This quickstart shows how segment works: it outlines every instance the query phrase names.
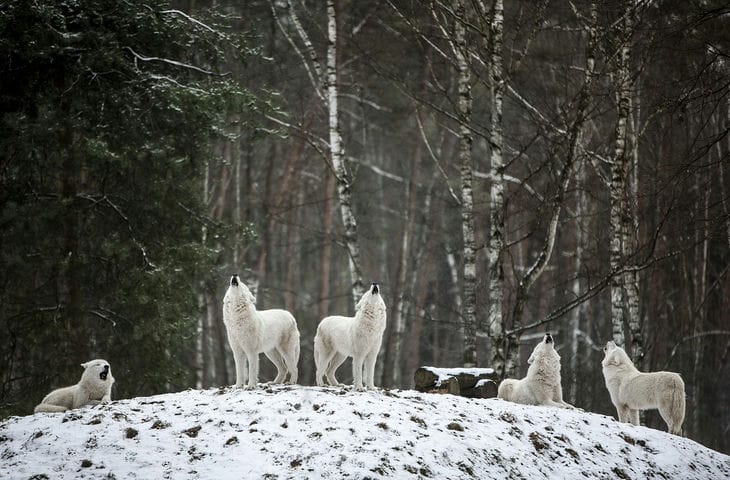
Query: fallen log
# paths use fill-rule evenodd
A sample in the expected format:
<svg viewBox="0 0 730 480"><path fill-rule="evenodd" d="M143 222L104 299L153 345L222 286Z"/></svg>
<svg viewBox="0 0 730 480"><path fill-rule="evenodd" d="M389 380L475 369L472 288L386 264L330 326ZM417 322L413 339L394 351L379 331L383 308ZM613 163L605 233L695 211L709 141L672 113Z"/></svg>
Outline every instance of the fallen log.
<svg viewBox="0 0 730 480"><path fill-rule="evenodd" d="M498 378L493 369L487 368L441 368L425 366L417 369L414 375L416 391L435 393L447 393L472 398L492 398L497 396L497 384Z"/></svg>

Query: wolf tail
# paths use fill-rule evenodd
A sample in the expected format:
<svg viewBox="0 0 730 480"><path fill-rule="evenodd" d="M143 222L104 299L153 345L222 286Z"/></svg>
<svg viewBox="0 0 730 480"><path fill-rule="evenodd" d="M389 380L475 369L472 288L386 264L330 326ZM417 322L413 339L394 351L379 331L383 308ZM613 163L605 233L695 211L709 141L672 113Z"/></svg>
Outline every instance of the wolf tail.
<svg viewBox="0 0 730 480"><path fill-rule="evenodd" d="M35 407L34 412L35 413L43 412L58 413L67 411L68 409L67 407L50 404L42 403Z"/></svg>
<svg viewBox="0 0 730 480"><path fill-rule="evenodd" d="M505 379L499 384L498 391L498 398L508 400L512 399L512 393L514 386L514 379Z"/></svg>
<svg viewBox="0 0 730 480"><path fill-rule="evenodd" d="M670 396L669 415L670 421L668 426L670 433L681 436L682 434L682 426L685 415L686 404L684 383L680 376L676 375L671 381L669 387L671 390Z"/></svg>

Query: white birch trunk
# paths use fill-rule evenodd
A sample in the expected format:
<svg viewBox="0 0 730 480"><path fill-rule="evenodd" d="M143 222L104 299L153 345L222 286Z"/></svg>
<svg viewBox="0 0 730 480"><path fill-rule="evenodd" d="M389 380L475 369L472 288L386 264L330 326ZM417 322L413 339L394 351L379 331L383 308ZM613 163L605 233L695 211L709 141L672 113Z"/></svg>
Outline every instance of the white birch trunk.
<svg viewBox="0 0 730 480"><path fill-rule="evenodd" d="M625 286L630 277L619 273L624 266L626 260L624 255L627 250L625 243L627 236L625 231L628 213L627 208L627 175L629 158L627 154L628 125L631 93L629 72L631 48L628 36L631 24L628 4L622 21L621 38L622 45L618 57L618 63L615 75L616 80L618 109L615 136L614 154L611 164L610 207L610 265L612 274L611 285L611 317L613 341L620 346L625 346L624 325L626 321L624 314L624 305L626 300L626 290Z"/></svg>
<svg viewBox="0 0 730 480"><path fill-rule="evenodd" d="M473 367L477 365L476 346L476 257L472 183L473 179L473 173L471 149L473 140L470 125L471 121L472 103L468 54L466 43L465 12L463 1L457 0L455 4L456 15L455 24L455 41L454 50L458 71L458 89L459 99L458 103L459 135L460 139L459 154L461 181L461 210L463 245L462 286L462 305L461 314L464 334L463 361L463 367Z"/></svg>
<svg viewBox="0 0 730 480"><path fill-rule="evenodd" d="M490 160L490 175L492 180L490 188L490 231L486 255L488 264L489 278L488 290L489 298L489 307L487 328L491 346L490 365L500 377L505 375L505 349L506 345L505 330L502 308L503 300L504 276L502 257L505 241L504 199L505 185L503 155L502 104L505 85L503 77L502 54L503 30L503 0L495 0L493 14L490 27L491 32L490 75L491 98L492 102L489 141L491 149ZM482 6L482 12L486 11Z"/></svg>
<svg viewBox="0 0 730 480"><path fill-rule="evenodd" d="M622 255L625 260L633 255L638 245L638 177L639 149L637 133L637 127L640 121L639 98L638 90L633 96L630 91L629 102L629 116L630 124L627 133L627 142L631 146L630 173L628 180L624 221L622 246L623 248ZM625 296L628 317L627 321L631 338L631 358L637 366L641 366L644 355L642 326L640 315L640 293L639 274L638 270L631 270L624 273L624 280ZM627 24L629 31L633 22ZM627 19L631 15L627 11Z"/></svg>
<svg viewBox="0 0 730 480"><path fill-rule="evenodd" d="M357 303L364 291L360 263L360 254L357 233L357 225L352 206L352 196L350 179L345 163L345 158L340 131L338 100L338 20L335 7L335 0L328 0L327 4L328 20L328 38L326 78L328 111L329 115L329 134L331 159L337 186L338 197L340 202L340 211L345 231L344 237L348 256L348 264L350 275L353 305Z"/></svg>
<svg viewBox="0 0 730 480"><path fill-rule="evenodd" d="M641 365L644 353L639 304L639 273L626 264L635 251L637 243L637 235L634 205L638 188L638 177L635 172L638 167L638 148L635 128L630 128L630 115L632 103L631 70L630 60L632 51L633 9L631 3L626 2L621 23L620 38L621 44L615 76L617 107L614 154L611 165L611 179L610 190L611 208L610 229L611 233L610 248L610 262L612 274L611 287L612 332L614 341L620 345L626 344L625 328L628 328L629 338L627 349L637 366ZM634 155L629 155L629 147Z"/></svg>

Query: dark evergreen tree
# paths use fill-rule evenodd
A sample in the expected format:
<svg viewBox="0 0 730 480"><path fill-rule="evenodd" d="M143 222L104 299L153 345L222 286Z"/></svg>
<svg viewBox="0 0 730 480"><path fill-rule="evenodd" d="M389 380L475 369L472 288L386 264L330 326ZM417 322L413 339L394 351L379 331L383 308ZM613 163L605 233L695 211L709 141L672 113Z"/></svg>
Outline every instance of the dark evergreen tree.
<svg viewBox="0 0 730 480"><path fill-rule="evenodd" d="M0 7L0 259L0 413L26 413L51 388L76 382L81 373L80 363L99 356L110 361L117 381L113 397L149 394L192 383L184 362L191 362L197 311L194 288L200 279L210 275L217 253L201 245L201 228L222 235L215 224L205 226L201 181L210 139L221 133L226 116L255 108L257 101L224 72L225 64L242 62L249 53L239 37L225 31L225 25L199 22L159 1L92 0L81 2L37 2L21 0Z"/></svg>

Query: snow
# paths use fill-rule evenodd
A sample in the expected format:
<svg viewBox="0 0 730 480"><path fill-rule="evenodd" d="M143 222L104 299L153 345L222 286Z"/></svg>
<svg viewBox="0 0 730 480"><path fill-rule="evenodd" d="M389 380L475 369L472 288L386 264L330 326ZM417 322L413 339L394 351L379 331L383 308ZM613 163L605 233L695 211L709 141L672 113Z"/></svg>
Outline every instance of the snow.
<svg viewBox="0 0 730 480"><path fill-rule="evenodd" d="M432 373L438 377L436 384L437 387L441 386L442 382L447 381L449 378L460 375L471 375L475 377L491 375L495 373L492 368L442 368L427 366L423 367L423 369Z"/></svg>
<svg viewBox="0 0 730 480"><path fill-rule="evenodd" d="M730 477L730 458L687 439L656 430L619 423L607 416L571 410L517 405L497 399L474 399L401 390L356 392L349 389L294 386L263 386L253 391L229 388L191 391L118 401L59 414L41 414L9 418L0 424L0 479L57 478L163 478L220 479L237 478L296 479L435 478L439 479L494 478L556 479L561 478L611 478L718 479Z"/></svg>

